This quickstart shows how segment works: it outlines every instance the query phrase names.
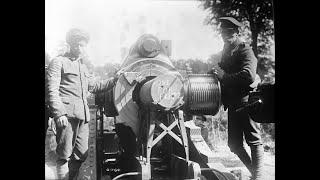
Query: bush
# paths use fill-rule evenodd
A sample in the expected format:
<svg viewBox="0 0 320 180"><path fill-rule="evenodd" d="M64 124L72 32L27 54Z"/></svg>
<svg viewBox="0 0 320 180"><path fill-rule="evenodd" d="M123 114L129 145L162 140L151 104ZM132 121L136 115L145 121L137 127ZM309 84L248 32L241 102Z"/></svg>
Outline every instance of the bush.
<svg viewBox="0 0 320 180"><path fill-rule="evenodd" d="M200 117L200 116L195 119L197 119L195 123L198 126L202 128L204 138L206 142L212 150L216 150L214 149L219 145L227 145L228 133L228 128L227 111L224 111L222 109L219 113L211 118L211 116L206 116ZM275 152L275 124L273 123L262 123L261 126L261 131L262 143L263 141L265 151L273 153ZM205 118L205 121L203 121L203 118Z"/></svg>

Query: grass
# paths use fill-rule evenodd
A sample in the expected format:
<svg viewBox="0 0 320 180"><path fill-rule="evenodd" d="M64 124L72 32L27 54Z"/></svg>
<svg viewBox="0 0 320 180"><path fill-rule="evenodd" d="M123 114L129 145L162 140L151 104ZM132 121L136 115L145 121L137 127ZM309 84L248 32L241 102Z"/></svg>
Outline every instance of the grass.
<svg viewBox="0 0 320 180"><path fill-rule="evenodd" d="M206 121L202 121L200 118L195 120L195 124L200 127L202 128L202 135L206 142L213 151L217 150L217 147L222 145L223 146L227 146L228 135L227 130L228 132L227 125L227 117L226 112L223 112L222 116L221 121L219 121L219 117L213 117L213 119L211 122L211 118L206 117ZM266 124L261 124L261 137L263 144L265 152L269 152L274 155L275 151L275 124L273 123L270 123Z"/></svg>

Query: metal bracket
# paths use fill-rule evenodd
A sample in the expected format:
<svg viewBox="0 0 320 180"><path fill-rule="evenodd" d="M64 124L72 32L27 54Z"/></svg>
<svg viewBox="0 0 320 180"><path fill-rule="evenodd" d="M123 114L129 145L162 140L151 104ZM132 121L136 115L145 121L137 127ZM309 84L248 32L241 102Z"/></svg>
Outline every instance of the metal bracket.
<svg viewBox="0 0 320 180"><path fill-rule="evenodd" d="M135 81L141 82L144 78L141 74L140 72L124 72L123 75L128 82L131 86L133 85Z"/></svg>
<svg viewBox="0 0 320 180"><path fill-rule="evenodd" d="M179 118L175 118L174 122L171 123L168 127L163 124L163 123L156 120L150 119L150 123L148 135L147 146L147 153L146 162L149 163L150 161L152 147L158 143L164 136L168 134L169 135L183 146L185 151L186 159L188 162L189 158L189 152L187 136L186 129L184 125L183 112L184 111L179 111ZM156 125L163 129L163 133L162 131L154 140L153 138L154 134L154 130ZM181 138L172 131L173 128L178 125L181 134Z"/></svg>
<svg viewBox="0 0 320 180"><path fill-rule="evenodd" d="M168 127L167 127L162 123L157 122L157 125L163 129L164 130L154 141L153 139L152 146L153 146L159 142L166 134L168 134L172 137L182 145L183 145L181 140L176 134L171 131L171 129L173 129L178 123L179 122L175 121Z"/></svg>
<svg viewBox="0 0 320 180"><path fill-rule="evenodd" d="M186 130L184 122L183 111L181 110L178 111L179 115L179 121L180 131L182 136L183 144L185 150L186 156L186 160L189 161L189 150L187 136Z"/></svg>

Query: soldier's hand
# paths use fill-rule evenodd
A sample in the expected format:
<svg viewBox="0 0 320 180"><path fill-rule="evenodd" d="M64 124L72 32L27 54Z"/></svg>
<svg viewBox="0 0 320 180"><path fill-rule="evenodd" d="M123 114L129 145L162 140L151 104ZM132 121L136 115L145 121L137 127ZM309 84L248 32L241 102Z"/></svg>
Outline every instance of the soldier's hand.
<svg viewBox="0 0 320 180"><path fill-rule="evenodd" d="M59 128L63 127L67 127L68 125L68 121L67 117L63 115L64 116L60 116L56 121L56 122L57 127L61 127Z"/></svg>
<svg viewBox="0 0 320 180"><path fill-rule="evenodd" d="M223 69L222 70L219 66L215 66L214 68L218 77L219 80L223 78L221 77L223 77L225 73Z"/></svg>
<svg viewBox="0 0 320 180"><path fill-rule="evenodd" d="M213 68L206 73L208 74L217 74L216 70L217 69Z"/></svg>

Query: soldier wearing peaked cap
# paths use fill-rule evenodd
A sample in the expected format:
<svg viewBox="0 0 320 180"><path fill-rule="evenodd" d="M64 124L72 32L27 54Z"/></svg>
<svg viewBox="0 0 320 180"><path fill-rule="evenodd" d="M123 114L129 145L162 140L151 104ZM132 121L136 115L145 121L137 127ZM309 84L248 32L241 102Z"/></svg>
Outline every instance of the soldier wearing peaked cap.
<svg viewBox="0 0 320 180"><path fill-rule="evenodd" d="M48 67L47 82L46 86L48 94L48 100L50 111L56 125L56 141L57 143L56 152L58 156L57 165L57 175L59 179L66 179L68 174L70 180L77 177L80 166L85 160L87 156L89 132L88 122L90 119L90 114L87 99L89 92L95 93L101 91L106 91L114 87L115 79L108 79L104 81L96 82L93 81L93 77L90 75L86 66L83 62L87 56L86 55L86 47L89 41L89 35L84 30L74 28L67 32L66 39L69 47L69 51L52 59Z"/></svg>
<svg viewBox="0 0 320 180"><path fill-rule="evenodd" d="M220 17L220 28L221 34L224 44L220 63L214 69L221 83L222 93L222 102L225 108L228 108L228 145L231 151L235 153L246 166L251 173L253 178L257 180L262 178L263 156L263 149L260 132L260 124L253 121L247 112L242 111L237 113L236 109L244 104L248 101L249 93L252 89L251 84L259 77L256 73L257 67L257 60L250 46L239 39L239 29L243 25L238 21L231 17ZM244 137L251 150L251 158L244 148L243 137Z"/></svg>

